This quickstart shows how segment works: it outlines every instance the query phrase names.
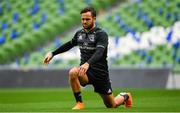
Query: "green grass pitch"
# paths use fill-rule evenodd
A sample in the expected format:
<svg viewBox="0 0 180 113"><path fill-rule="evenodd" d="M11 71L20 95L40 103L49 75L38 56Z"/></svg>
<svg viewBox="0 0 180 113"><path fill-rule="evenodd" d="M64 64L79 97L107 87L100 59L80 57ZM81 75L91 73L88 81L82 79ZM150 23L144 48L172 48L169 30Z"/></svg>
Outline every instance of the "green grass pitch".
<svg viewBox="0 0 180 113"><path fill-rule="evenodd" d="M100 97L96 92L95 94L91 88L83 89L82 93L84 104L85 102L86 107L84 110L78 111L71 110L71 108L75 105L75 101L70 88L39 88L35 89L31 88L32 89L26 88L28 89L0 89L0 112L180 112L180 90L175 90L153 89L114 89L114 95L117 95L119 92L124 91L129 91L131 92L133 96L134 106L132 109L126 109L123 105L117 108L105 108L105 107Z"/></svg>

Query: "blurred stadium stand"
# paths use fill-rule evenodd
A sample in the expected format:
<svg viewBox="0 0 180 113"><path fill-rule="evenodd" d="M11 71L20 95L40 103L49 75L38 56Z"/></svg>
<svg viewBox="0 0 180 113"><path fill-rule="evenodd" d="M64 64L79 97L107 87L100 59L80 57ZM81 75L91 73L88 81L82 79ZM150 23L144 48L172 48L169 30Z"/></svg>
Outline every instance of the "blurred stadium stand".
<svg viewBox="0 0 180 113"><path fill-rule="evenodd" d="M180 33L179 35L180 27L180 0L160 0L156 3L152 0L125 0L121 3L120 0L80 0L77 2L74 0L54 0L50 1L38 0L21 0L17 1L13 0L5 0L0 2L0 28L0 64L7 66L12 66L23 68L44 68L42 61L44 56L47 51L53 50L70 39L74 35L71 33L66 33L69 35L60 35L63 33L68 32L72 27L80 25L80 17L79 12L85 5L92 5L101 13L97 21L97 25L105 29L109 34L109 55L110 67L136 67L140 68L149 67L158 67L173 68L176 72L180 71ZM68 68L79 64L79 52L77 48L71 49L71 51L55 57L51 64L50 63L49 68Z"/></svg>
<svg viewBox="0 0 180 113"><path fill-rule="evenodd" d="M58 35L64 32L75 25L79 24L80 22L80 16L79 11L84 7L87 5L91 5L93 6L98 10L102 9L106 7L110 6L116 2L118 0L113 0L109 1L99 0L98 2L95 0L79 0L78 2L74 0L54 0L50 1L38 0L24 0L20 1L10 0L2 0L4 1L0 1L0 16L1 20L0 23L1 27L0 32L0 47L1 45L0 52L0 63L2 64L6 64L11 62L19 58L25 53L35 49L50 41Z"/></svg>

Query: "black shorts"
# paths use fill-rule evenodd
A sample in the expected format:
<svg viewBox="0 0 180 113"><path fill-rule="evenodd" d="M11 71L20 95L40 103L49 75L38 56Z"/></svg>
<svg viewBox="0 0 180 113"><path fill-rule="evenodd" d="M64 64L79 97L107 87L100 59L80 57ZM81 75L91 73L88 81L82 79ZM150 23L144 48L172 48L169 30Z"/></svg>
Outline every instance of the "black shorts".
<svg viewBox="0 0 180 113"><path fill-rule="evenodd" d="M94 70L90 68L91 69L88 69L87 73L86 73L88 77L89 81L87 84L83 85L84 86L85 86L89 84L93 85L94 89L94 91L101 94L108 95L112 94L112 89L111 84L108 73L107 75L106 75L101 72L101 74L98 70Z"/></svg>

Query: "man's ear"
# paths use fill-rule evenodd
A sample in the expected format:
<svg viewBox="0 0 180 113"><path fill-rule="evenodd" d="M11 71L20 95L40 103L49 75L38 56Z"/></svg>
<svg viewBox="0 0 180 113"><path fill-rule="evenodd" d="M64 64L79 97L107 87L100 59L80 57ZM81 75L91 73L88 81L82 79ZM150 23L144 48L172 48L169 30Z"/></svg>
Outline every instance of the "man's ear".
<svg viewBox="0 0 180 113"><path fill-rule="evenodd" d="M93 18L96 22L96 17L94 17Z"/></svg>

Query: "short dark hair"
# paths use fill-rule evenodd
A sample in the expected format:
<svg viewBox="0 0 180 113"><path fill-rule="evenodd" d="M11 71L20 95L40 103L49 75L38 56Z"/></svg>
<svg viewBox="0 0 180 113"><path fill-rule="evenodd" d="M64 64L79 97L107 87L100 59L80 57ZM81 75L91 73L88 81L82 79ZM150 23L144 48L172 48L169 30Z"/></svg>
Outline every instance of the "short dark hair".
<svg viewBox="0 0 180 113"><path fill-rule="evenodd" d="M96 17L96 10L92 7L85 7L85 8L81 10L80 14L88 12L91 12L92 16L95 17Z"/></svg>

